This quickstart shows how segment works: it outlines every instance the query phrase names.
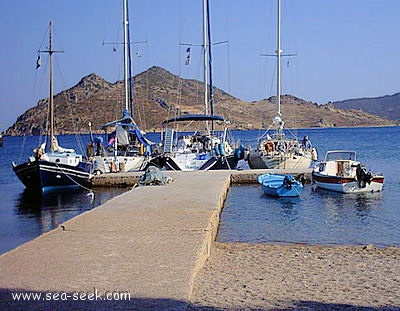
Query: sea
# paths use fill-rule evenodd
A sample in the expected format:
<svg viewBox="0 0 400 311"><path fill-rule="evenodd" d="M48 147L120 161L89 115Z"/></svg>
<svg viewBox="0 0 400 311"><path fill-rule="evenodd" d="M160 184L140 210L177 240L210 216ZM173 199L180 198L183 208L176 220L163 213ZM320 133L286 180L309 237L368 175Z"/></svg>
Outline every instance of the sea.
<svg viewBox="0 0 400 311"><path fill-rule="evenodd" d="M381 127L377 128L346 128L304 129L294 132L300 138L306 135L311 139L313 146L317 148L319 160L323 161L326 151L339 149L356 151L358 160L363 163L373 172L382 172L385 178L383 191L379 193L344 194L318 189L310 184L306 184L302 193L299 197L291 198L277 198L266 196L259 185L252 185L234 186L230 188L221 216L221 220L217 240L223 242L272 243L280 243L287 244L291 243L321 245L365 245L372 244L377 247L400 246L400 127ZM243 133L241 140L245 141L248 137L247 133Z"/></svg>
<svg viewBox="0 0 400 311"><path fill-rule="evenodd" d="M301 138L307 134L322 160L327 150L340 149L353 150L357 152L358 159L374 172L382 172L386 178L382 193L347 195L318 190L308 184L299 198L273 198L265 196L258 185L234 186L230 188L221 217L221 221L217 239L224 242L268 243L297 243L331 245L356 245L373 244L379 247L390 246L400 246L400 166L398 162L400 158L400 127L381 127L377 128L349 128L299 129L291 132ZM26 161L33 149L43 142L40 136L18 137L6 136L0 151L0 255L54 228L69 219L103 204L115 196L129 190L131 188L95 188L91 191L79 189L35 195L26 191L12 170L11 162L20 163ZM263 131L245 131L233 130L230 136L236 143L254 147ZM62 135L58 137L60 146L73 147L78 151L83 150L89 140L89 136ZM155 142L159 141L159 133L149 133L148 137ZM246 162L240 161L238 169L248 169Z"/></svg>
<svg viewBox="0 0 400 311"><path fill-rule="evenodd" d="M33 136L15 137L5 136L3 145L0 149L0 254L7 252L24 243L33 239L42 234L55 228L60 224L82 213L92 209L131 189L123 187L84 189L74 189L40 194L28 192L12 170L12 162L18 164L26 161L36 147L45 141L42 136ZM73 148L78 152L83 153L90 139L89 135L59 135L58 139L59 145L68 148ZM160 135L156 133L150 133L150 137L157 139Z"/></svg>

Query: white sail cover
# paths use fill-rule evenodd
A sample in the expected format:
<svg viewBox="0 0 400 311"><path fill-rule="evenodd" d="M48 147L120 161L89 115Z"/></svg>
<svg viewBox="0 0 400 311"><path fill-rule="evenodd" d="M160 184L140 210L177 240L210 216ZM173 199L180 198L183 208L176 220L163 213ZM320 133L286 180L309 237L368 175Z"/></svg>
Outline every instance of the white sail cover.
<svg viewBox="0 0 400 311"><path fill-rule="evenodd" d="M51 146L51 150L54 151L61 153L72 153L76 151L73 149L64 148L58 145L58 142L56 137L54 136L52 137Z"/></svg>
<svg viewBox="0 0 400 311"><path fill-rule="evenodd" d="M116 136L117 144L120 145L129 145L129 140L127 132L121 125L117 125L116 130Z"/></svg>

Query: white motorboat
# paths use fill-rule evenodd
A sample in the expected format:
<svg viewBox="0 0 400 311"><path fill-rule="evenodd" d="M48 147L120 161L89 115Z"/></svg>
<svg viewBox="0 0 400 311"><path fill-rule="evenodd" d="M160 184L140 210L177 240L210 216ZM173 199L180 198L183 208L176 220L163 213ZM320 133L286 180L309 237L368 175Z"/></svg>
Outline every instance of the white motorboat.
<svg viewBox="0 0 400 311"><path fill-rule="evenodd" d="M376 174L372 173L361 163L356 158L356 152L344 150L335 150L326 152L324 161L319 163L314 169L312 173L312 181L317 187L328 190L344 193L373 192L377 192L382 191L384 182L384 176L381 174Z"/></svg>

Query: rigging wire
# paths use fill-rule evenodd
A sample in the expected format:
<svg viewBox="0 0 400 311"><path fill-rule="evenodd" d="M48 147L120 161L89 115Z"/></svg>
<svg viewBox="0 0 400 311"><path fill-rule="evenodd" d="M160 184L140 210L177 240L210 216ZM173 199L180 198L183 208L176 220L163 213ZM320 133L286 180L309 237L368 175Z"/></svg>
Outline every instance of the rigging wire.
<svg viewBox="0 0 400 311"><path fill-rule="evenodd" d="M179 6L179 25L178 29L179 33L178 57L178 90L176 100L176 109L174 109L173 114L174 112L174 117L178 117L180 114L181 109L182 91L182 86L183 82L182 75L182 57L181 52L182 46L181 48L182 36L182 28L181 26L183 22L183 1L185 0L181 0ZM178 125L176 121L173 126L175 131L178 131ZM168 113L167 114L169 119L169 117L170 109L168 109Z"/></svg>
<svg viewBox="0 0 400 311"><path fill-rule="evenodd" d="M61 81L61 85L63 85L62 90L66 90L54 95L54 99L55 97L63 95L65 100L65 104L67 109L68 114L68 119L63 121L71 122L71 126L74 130L74 135L77 145L78 149L82 154L86 154L86 148L81 136L82 135L82 131L87 125L80 123L83 121L79 118L76 118L75 107L74 103L78 100L74 93L70 93L67 89L67 84L58 58L54 58L54 62L58 72L59 78L57 81ZM55 102L55 109L58 107L60 110L60 103L56 106Z"/></svg>
<svg viewBox="0 0 400 311"><path fill-rule="evenodd" d="M127 13L126 17L127 27L127 36L128 42L126 43L127 45L128 53L127 51L128 57L128 92L129 100L128 98L130 114L133 120L135 116L134 105L134 80L132 76L132 63L131 50L130 31L129 10L129 4L127 0L126 2L126 7Z"/></svg>
<svg viewBox="0 0 400 311"><path fill-rule="evenodd" d="M147 128L147 121L145 117L146 116L145 111L145 104L149 105L149 88L148 59L148 41L146 38L145 43L146 47L145 48L145 57L146 67L147 69L145 73L146 82L145 89L145 97L142 104L138 105L137 109L138 109L139 116L141 124L141 128ZM142 56L137 56L140 57Z"/></svg>

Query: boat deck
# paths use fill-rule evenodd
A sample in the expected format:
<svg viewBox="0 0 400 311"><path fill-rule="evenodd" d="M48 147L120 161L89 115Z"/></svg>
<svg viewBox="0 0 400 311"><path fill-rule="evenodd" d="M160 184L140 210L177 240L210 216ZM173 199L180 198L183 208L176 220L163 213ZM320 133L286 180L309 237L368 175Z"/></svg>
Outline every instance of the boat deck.
<svg viewBox="0 0 400 311"><path fill-rule="evenodd" d="M82 309L168 309L179 310L187 307L195 277L209 255L210 247L216 236L220 213L228 189L232 181L241 183L253 181L259 175L267 171L246 171L164 172L165 176L174 177L174 182L164 186L137 187L88 212L82 214L66 222L61 226L11 251L0 256L0 310L20 308L32 310L37 309L55 309L59 310ZM109 174L100 176L96 182L111 185L113 180L123 180L127 184L142 174L134 173L125 174ZM21 292L42 294L40 301L13 301L12 294ZM120 300L105 301L106 295L111 293L129 293L131 300L124 300L119 296Z"/></svg>

